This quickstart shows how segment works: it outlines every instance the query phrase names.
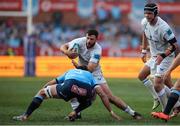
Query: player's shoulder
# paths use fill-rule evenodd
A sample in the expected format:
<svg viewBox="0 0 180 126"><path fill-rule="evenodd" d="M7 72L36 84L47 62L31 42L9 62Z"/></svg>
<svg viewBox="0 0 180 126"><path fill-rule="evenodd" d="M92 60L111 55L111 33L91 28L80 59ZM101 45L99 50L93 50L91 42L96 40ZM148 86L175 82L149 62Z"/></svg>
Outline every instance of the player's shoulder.
<svg viewBox="0 0 180 126"><path fill-rule="evenodd" d="M141 21L141 25L144 26L145 26L149 23L148 22L146 18L143 18Z"/></svg>
<svg viewBox="0 0 180 126"><path fill-rule="evenodd" d="M99 49L101 50L102 48L99 43L96 42L95 46L94 47L94 48Z"/></svg>
<svg viewBox="0 0 180 126"><path fill-rule="evenodd" d="M100 44L96 43L93 48L92 50L93 52L97 52L101 53L102 51L102 46L101 48Z"/></svg>
<svg viewBox="0 0 180 126"><path fill-rule="evenodd" d="M163 18L158 17L158 23L161 30L165 30L170 28L170 27L167 22L162 19Z"/></svg>

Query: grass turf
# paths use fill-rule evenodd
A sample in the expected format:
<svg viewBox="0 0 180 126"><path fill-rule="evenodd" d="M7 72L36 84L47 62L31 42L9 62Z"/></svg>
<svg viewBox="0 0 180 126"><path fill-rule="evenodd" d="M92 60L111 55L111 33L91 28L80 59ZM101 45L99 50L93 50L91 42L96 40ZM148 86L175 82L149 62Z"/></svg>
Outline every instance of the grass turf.
<svg viewBox="0 0 180 126"><path fill-rule="evenodd" d="M103 105L98 96L97 98L92 106L82 112L82 119L74 122L70 122L64 119L65 115L72 111L69 103L62 100L52 99L44 101L40 108L35 111L32 115L28 121L22 122L13 121L12 118L13 116L21 114L24 112L31 101L33 97L42 86L48 81L53 78L0 78L0 125L59 125L118 125L162 125L166 124L171 125L176 125L180 124L179 116L172 119L166 123L163 120L155 119L150 116L152 104L153 102L151 97L149 93L145 87L136 79L107 79L109 86L114 94L122 99L129 105L134 109L139 112L144 116L144 120L135 120L130 116L114 106L113 105L113 110L124 119L121 121L117 121L111 118L109 114ZM160 107L156 110L160 112Z"/></svg>

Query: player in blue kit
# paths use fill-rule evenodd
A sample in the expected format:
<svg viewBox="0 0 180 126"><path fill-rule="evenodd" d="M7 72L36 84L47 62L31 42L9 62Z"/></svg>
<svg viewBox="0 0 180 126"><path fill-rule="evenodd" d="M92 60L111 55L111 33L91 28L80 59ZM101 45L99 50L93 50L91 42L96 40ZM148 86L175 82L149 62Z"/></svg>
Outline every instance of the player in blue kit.
<svg viewBox="0 0 180 126"><path fill-rule="evenodd" d="M56 78L48 82L35 96L27 109L25 113L19 116L14 116L13 119L16 120L23 121L27 120L34 110L35 110L40 106L44 99L51 98L55 98L62 99L66 101L68 101L73 98L77 98L79 105L76 109L69 114L68 117L70 121L74 121L76 119L77 113L85 109L91 105L91 100L96 92L99 95L103 103L106 108L110 113L112 117L118 120L122 119L114 113L111 108L108 98L103 91L99 85L95 84L95 81L92 74L88 71L87 71L85 67L81 66L82 67L78 67L78 69L73 69L66 72L63 75Z"/></svg>

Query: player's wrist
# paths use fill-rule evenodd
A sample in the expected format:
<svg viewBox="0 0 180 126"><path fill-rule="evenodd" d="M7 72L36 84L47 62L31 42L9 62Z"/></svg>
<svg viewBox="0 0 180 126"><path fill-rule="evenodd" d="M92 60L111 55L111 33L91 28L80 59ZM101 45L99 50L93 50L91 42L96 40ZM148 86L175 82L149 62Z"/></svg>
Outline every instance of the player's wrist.
<svg viewBox="0 0 180 126"><path fill-rule="evenodd" d="M165 53L161 53L160 55L163 59L166 58L166 54Z"/></svg>
<svg viewBox="0 0 180 126"><path fill-rule="evenodd" d="M62 54L63 52L66 56L68 54L68 50L62 50Z"/></svg>
<svg viewBox="0 0 180 126"><path fill-rule="evenodd" d="M148 53L147 52L147 50L146 49L142 49L141 53L144 54Z"/></svg>
<svg viewBox="0 0 180 126"><path fill-rule="evenodd" d="M114 114L114 113L111 109L110 114Z"/></svg>

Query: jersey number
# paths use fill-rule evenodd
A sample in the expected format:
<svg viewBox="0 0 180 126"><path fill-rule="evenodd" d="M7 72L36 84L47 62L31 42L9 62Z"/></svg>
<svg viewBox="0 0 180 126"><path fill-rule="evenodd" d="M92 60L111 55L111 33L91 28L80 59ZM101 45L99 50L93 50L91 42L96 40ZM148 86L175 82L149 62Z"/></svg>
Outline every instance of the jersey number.
<svg viewBox="0 0 180 126"><path fill-rule="evenodd" d="M71 93L72 92L81 96L86 96L87 94L87 90L83 88L81 88L76 85L72 85L71 89Z"/></svg>

